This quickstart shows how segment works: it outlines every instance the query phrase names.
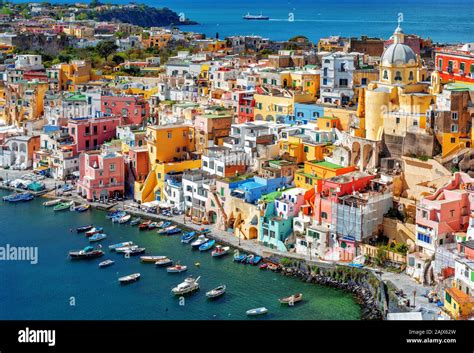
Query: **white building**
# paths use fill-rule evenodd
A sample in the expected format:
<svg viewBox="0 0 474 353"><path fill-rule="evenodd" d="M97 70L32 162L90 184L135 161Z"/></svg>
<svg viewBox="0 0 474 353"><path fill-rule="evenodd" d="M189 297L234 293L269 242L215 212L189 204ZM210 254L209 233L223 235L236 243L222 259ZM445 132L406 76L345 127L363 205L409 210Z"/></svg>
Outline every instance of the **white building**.
<svg viewBox="0 0 474 353"><path fill-rule="evenodd" d="M20 70L29 71L42 70L44 67L42 63L42 56L40 55L17 55L16 57L15 64L15 68Z"/></svg>
<svg viewBox="0 0 474 353"><path fill-rule="evenodd" d="M320 94L322 102L340 105L345 104L352 100L354 95L353 86L353 75L356 68L355 63L358 57L358 53L349 53L335 52L322 58L322 64L320 82Z"/></svg>
<svg viewBox="0 0 474 353"><path fill-rule="evenodd" d="M186 171L183 175L182 180L182 186L186 213L191 215L200 219L206 217L206 202L209 196L209 190L210 184L214 181L214 177L202 170L197 169L195 170Z"/></svg>
<svg viewBox="0 0 474 353"><path fill-rule="evenodd" d="M40 138L37 136L22 136L15 136L7 138L3 145L4 146L0 146L0 167L7 168L24 170L32 167L33 162L31 152L35 151L29 151L29 144L33 138Z"/></svg>

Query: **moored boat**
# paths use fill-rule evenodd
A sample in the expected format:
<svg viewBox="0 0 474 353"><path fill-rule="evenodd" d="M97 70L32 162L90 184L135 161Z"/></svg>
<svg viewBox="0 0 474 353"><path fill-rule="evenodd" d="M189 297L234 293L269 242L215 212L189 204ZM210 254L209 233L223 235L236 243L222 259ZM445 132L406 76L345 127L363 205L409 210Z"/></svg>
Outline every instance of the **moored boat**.
<svg viewBox="0 0 474 353"><path fill-rule="evenodd" d="M216 241L213 238L205 243L199 246L199 251L206 251L211 249L214 245Z"/></svg>
<svg viewBox="0 0 474 353"><path fill-rule="evenodd" d="M24 202L32 200L34 197L34 195L28 192L24 193L17 193L3 197L3 201L5 201L13 203L20 202Z"/></svg>
<svg viewBox="0 0 474 353"><path fill-rule="evenodd" d="M167 265L172 265L173 261L170 259L166 257L165 258L157 260L155 263L156 266L160 267L169 266Z"/></svg>
<svg viewBox="0 0 474 353"><path fill-rule="evenodd" d="M141 256L140 259L142 262L149 263L155 263L160 260L165 259L168 257L166 256Z"/></svg>
<svg viewBox="0 0 474 353"><path fill-rule="evenodd" d="M89 230L85 232L85 236L87 237L91 237L93 235L97 233L102 233L103 231L103 227L94 227Z"/></svg>
<svg viewBox="0 0 474 353"><path fill-rule="evenodd" d="M153 222L150 220L146 220L148 221L145 221L139 224L139 229L142 230L147 230L149 225Z"/></svg>
<svg viewBox="0 0 474 353"><path fill-rule="evenodd" d="M89 225L87 225L76 228L76 232L78 233L85 232L93 228L93 225L91 224Z"/></svg>
<svg viewBox="0 0 474 353"><path fill-rule="evenodd" d="M130 222L131 216L132 215L127 215L129 214L125 215L118 220L119 225L120 224L124 224L128 222L129 220Z"/></svg>
<svg viewBox="0 0 474 353"><path fill-rule="evenodd" d="M256 308L245 311L248 316L254 316L266 314L268 313L268 309L264 307L259 307L261 308Z"/></svg>
<svg viewBox="0 0 474 353"><path fill-rule="evenodd" d="M173 226L169 226L165 228L163 228L157 231L158 234L167 234L168 232L173 230L177 228L177 226L175 225L171 225Z"/></svg>
<svg viewBox="0 0 474 353"><path fill-rule="evenodd" d="M217 245L215 249L212 251L211 255L214 257L218 257L223 256L229 253L230 247L226 246L227 247L220 246L222 245Z"/></svg>
<svg viewBox="0 0 474 353"><path fill-rule="evenodd" d="M291 306L299 302L303 299L303 295L302 293L298 293L290 296L279 299L278 299L281 304L283 304Z"/></svg>
<svg viewBox="0 0 474 353"><path fill-rule="evenodd" d="M245 260L247 257L247 255L243 254L239 254L241 253L237 250L235 250L233 258L234 262L241 262L245 261Z"/></svg>
<svg viewBox="0 0 474 353"><path fill-rule="evenodd" d="M82 250L76 251L71 251L69 252L69 256L73 259L78 259L76 260L83 259L91 259L99 257L104 255L103 251L94 249L93 247L89 246Z"/></svg>
<svg viewBox="0 0 474 353"><path fill-rule="evenodd" d="M166 233L166 235L172 235L181 233L181 229L176 227L172 229L169 229Z"/></svg>
<svg viewBox="0 0 474 353"><path fill-rule="evenodd" d="M157 228L158 224L157 222L153 222L148 225L148 229L151 230Z"/></svg>
<svg viewBox="0 0 474 353"><path fill-rule="evenodd" d="M137 225L141 222L141 218L139 217L135 218L134 218L130 221L130 225L133 226Z"/></svg>
<svg viewBox="0 0 474 353"><path fill-rule="evenodd" d="M189 277L185 279L185 281L179 284L171 290L174 295L181 295L193 292L199 289L199 284L198 282L200 278L195 279L191 277Z"/></svg>
<svg viewBox="0 0 474 353"><path fill-rule="evenodd" d="M82 204L84 205L80 205L76 207L74 207L74 211L79 212L84 212L90 209L91 206L88 204Z"/></svg>
<svg viewBox="0 0 474 353"><path fill-rule="evenodd" d="M55 206L54 205L53 211L56 212L65 210L69 209L74 205L74 201L68 201L70 202L60 203Z"/></svg>
<svg viewBox="0 0 474 353"><path fill-rule="evenodd" d="M194 248L197 248L202 245L208 241L210 240L203 235L200 235L195 241L191 242L191 246Z"/></svg>
<svg viewBox="0 0 474 353"><path fill-rule="evenodd" d="M261 256L255 255L253 261L252 260L252 265L256 265L261 262L262 258Z"/></svg>
<svg viewBox="0 0 474 353"><path fill-rule="evenodd" d="M112 265L116 262L112 261L114 260L108 259L107 260L100 262L99 265L100 268L107 267Z"/></svg>
<svg viewBox="0 0 474 353"><path fill-rule="evenodd" d="M102 240L108 237L107 236L107 235L103 233L97 233L89 237L89 242L97 242Z"/></svg>
<svg viewBox="0 0 474 353"><path fill-rule="evenodd" d="M135 245L131 244L133 245L129 245L122 247L115 248L115 252L120 253L124 253L130 250L137 249L138 247L138 245Z"/></svg>
<svg viewBox="0 0 474 353"><path fill-rule="evenodd" d="M222 296L224 293L225 295L226 287L225 285L221 285L215 288L210 291L206 292L206 297L210 298L208 299L213 299Z"/></svg>
<svg viewBox="0 0 474 353"><path fill-rule="evenodd" d="M62 200L60 199L53 199L55 200L51 200L43 202L43 206L48 207L54 206L60 203L61 203Z"/></svg>
<svg viewBox="0 0 474 353"><path fill-rule="evenodd" d="M126 241L128 242L123 242L115 244L109 246L109 249L114 250L116 250L118 248L122 248L124 247L133 245L133 242L131 241Z"/></svg>
<svg viewBox="0 0 474 353"><path fill-rule="evenodd" d="M146 248L145 248L135 247L137 248L132 248L125 251L124 252L125 256L134 256L139 255L145 253Z"/></svg>
<svg viewBox="0 0 474 353"><path fill-rule="evenodd" d="M196 234L197 233L193 231L191 232L186 233L181 236L181 242L184 243L188 243L193 239L195 238Z"/></svg>
<svg viewBox="0 0 474 353"><path fill-rule="evenodd" d="M170 227L172 224L171 222L167 221L163 221L159 222L157 226L162 229Z"/></svg>
<svg viewBox="0 0 474 353"><path fill-rule="evenodd" d="M174 265L176 266L171 266L166 269L168 273L179 273L183 272L187 270L187 266L179 264Z"/></svg>
<svg viewBox="0 0 474 353"><path fill-rule="evenodd" d="M122 284L126 284L138 281L140 279L141 275L140 273L135 273L125 276L121 277L117 280Z"/></svg>
<svg viewBox="0 0 474 353"><path fill-rule="evenodd" d="M244 262L247 264L252 264L254 259L254 255L252 254L251 254L247 256Z"/></svg>

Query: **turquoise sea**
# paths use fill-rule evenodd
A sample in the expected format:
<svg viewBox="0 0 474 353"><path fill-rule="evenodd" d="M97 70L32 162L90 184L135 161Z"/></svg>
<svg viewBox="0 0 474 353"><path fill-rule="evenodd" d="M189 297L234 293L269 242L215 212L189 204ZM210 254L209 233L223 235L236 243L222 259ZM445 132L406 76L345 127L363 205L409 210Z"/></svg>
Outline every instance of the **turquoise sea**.
<svg viewBox="0 0 474 353"><path fill-rule="evenodd" d="M474 8L472 0L459 0L455 1L437 0L341 0L334 1L324 0L246 0L234 1L224 0L220 1L210 0L136 0L137 4L141 2L158 7L167 7L200 23L196 26L184 26L191 31L201 32L213 37L218 33L220 37L239 34L252 34L265 36L275 40L286 40L296 35L304 35L316 42L319 38L331 35L354 36L366 35L387 38L392 34L397 24L398 13L403 13L404 20L403 27L406 33L414 33L424 37L429 37L438 42L474 42ZM270 15L271 21L246 21L241 18L247 13ZM114 3L127 3L130 1L118 0L109 0ZM291 12L294 18L293 22L288 21Z"/></svg>
<svg viewBox="0 0 474 353"><path fill-rule="evenodd" d="M189 245L181 244L179 236L165 237L153 231L141 232L134 226L114 224L105 218L105 212L91 211L84 213L65 211L57 213L41 205L44 199L39 198L28 203L14 204L0 202L0 247L11 246L38 246L38 262L35 266L28 262L12 261L0 261L0 320L82 319L139 319L172 320L179 319L208 320L247 319L245 311L252 308L264 306L269 309L269 315L258 319L294 320L299 319L323 320L342 319L359 319L361 310L350 295L337 290L306 283L252 266L233 263L231 255L221 259L212 258L210 254L192 250ZM128 240L145 247L147 255L166 255L188 266L188 271L180 274L168 274L164 268L157 268L152 264L142 264L138 257L125 258L108 250L108 245ZM102 243L106 255L101 258L88 261L71 261L68 257L68 250L81 249L88 245L87 237L74 231L76 227L91 223L103 227L108 236ZM171 288L183 281L187 275L200 276L201 290L195 294L186 297L184 306L180 306L179 298L171 296ZM305 301L291 308L282 307L276 299L302 291ZM221 284L227 284L227 293L221 298L214 301L207 300L205 292ZM143 275L140 281L124 286L117 282L118 277L139 271ZM108 258L117 261L111 267L100 269L98 263ZM201 264L200 268L193 266L197 261ZM0 196L7 195L5 191L0 191Z"/></svg>

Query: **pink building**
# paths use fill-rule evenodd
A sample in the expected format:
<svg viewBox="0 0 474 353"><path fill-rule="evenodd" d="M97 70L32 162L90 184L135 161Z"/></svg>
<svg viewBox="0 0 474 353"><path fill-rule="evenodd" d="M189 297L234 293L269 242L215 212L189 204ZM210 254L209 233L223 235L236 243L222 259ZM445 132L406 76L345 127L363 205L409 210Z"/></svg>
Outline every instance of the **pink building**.
<svg viewBox="0 0 474 353"><path fill-rule="evenodd" d="M101 97L101 111L105 114L119 116L123 118L125 124L140 125L149 116L150 112L149 103L142 96L126 95L121 96L111 95L105 95Z"/></svg>
<svg viewBox="0 0 474 353"><path fill-rule="evenodd" d="M124 184L125 176L124 159L122 155L115 152L104 150L102 151L89 151L83 152L80 156L80 178L77 184L77 190L80 195L90 201L98 199L105 199L117 196L124 196L125 182Z"/></svg>
<svg viewBox="0 0 474 353"><path fill-rule="evenodd" d="M313 200L310 200L310 205L312 202L313 217L319 225L321 222L332 223L332 209L333 203L337 203L339 197L356 192L360 191L365 188L367 188L374 176L366 174L365 173L356 171L324 180L322 180L321 192L316 192Z"/></svg>
<svg viewBox="0 0 474 353"><path fill-rule="evenodd" d="M78 153L89 150L97 149L106 141L114 138L116 134L116 130L117 126L121 125L121 118L114 116L105 116L101 117L79 118L71 118L68 122L68 129L69 135L73 137L76 150L74 151Z"/></svg>
<svg viewBox="0 0 474 353"><path fill-rule="evenodd" d="M466 232L469 225L470 216L474 200L474 179L470 178L467 174L458 172L454 174L452 181L445 186L440 188L433 194L422 199L417 207L416 218L416 229L417 235L416 244L422 252L432 255L438 246L454 240L454 233L459 232Z"/></svg>

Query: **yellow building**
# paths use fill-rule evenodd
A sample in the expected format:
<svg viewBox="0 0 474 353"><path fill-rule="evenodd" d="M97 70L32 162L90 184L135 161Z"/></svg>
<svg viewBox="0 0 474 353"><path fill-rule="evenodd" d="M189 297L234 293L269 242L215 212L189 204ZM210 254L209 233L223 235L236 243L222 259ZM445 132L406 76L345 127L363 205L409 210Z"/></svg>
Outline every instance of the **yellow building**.
<svg viewBox="0 0 474 353"><path fill-rule="evenodd" d="M323 149L324 145L320 144L316 144L306 141L304 137L290 136L286 139L280 139L279 144L280 154L287 154L295 163L299 164L309 160L323 160Z"/></svg>
<svg viewBox="0 0 474 353"><path fill-rule="evenodd" d="M76 90L76 85L86 83L92 79L91 62L87 60L74 60L70 63L63 63L59 64L59 88L62 90Z"/></svg>
<svg viewBox="0 0 474 353"><path fill-rule="evenodd" d="M141 42L144 48L152 48L161 49L167 46L168 42L172 39L172 35L171 33L163 32L153 32L151 33L147 32L143 34L141 38Z"/></svg>
<svg viewBox="0 0 474 353"><path fill-rule="evenodd" d="M152 125L147 127L146 134L146 142L148 151L150 166L150 171L147 177L143 183L135 182L135 200L143 202L151 201L157 199L162 200L166 197L163 192L165 179L165 175L171 171L178 172L201 167L201 160L197 159L191 159L190 153L195 151L195 145L193 128L187 125Z"/></svg>
<svg viewBox="0 0 474 353"><path fill-rule="evenodd" d="M424 82L427 77L427 69L422 67L420 59L410 47L404 44L404 33L398 26L393 36L394 42L384 52L382 56L379 71L379 81L371 82L365 92L365 116L366 138L375 141L380 141L384 132L387 134L403 136L408 132L420 132L425 122L426 111L433 102L435 98L430 92L428 83Z"/></svg>
<svg viewBox="0 0 474 353"><path fill-rule="evenodd" d="M290 88L298 92L309 93L314 98L318 95L320 87L320 76L319 72L302 70L288 70L268 69L260 72L259 77L259 84L271 88L276 88L283 89Z"/></svg>
<svg viewBox="0 0 474 353"><path fill-rule="evenodd" d="M474 314L474 298L455 287L445 289L444 307L448 312L454 319L466 319Z"/></svg>
<svg viewBox="0 0 474 353"><path fill-rule="evenodd" d="M279 116L293 115L294 109L294 103L301 103L310 102L314 101L314 97L309 93L292 92L285 90L280 90L274 91L268 94L255 94L254 97L255 101L254 114L255 120L276 121Z"/></svg>

